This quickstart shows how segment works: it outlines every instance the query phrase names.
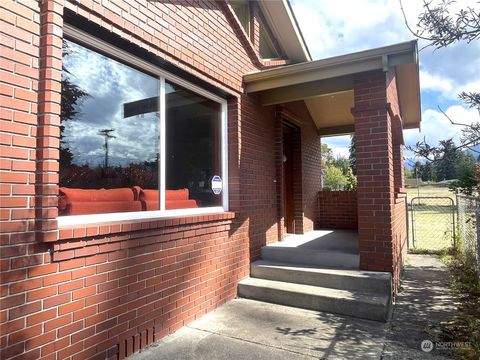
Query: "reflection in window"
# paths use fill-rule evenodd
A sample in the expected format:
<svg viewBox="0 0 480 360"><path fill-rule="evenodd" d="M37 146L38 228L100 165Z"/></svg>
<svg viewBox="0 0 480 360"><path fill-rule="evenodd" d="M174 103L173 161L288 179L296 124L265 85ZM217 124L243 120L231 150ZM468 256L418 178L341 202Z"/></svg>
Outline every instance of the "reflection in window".
<svg viewBox="0 0 480 360"><path fill-rule="evenodd" d="M274 43L270 35L268 30L263 21L260 20L259 23L260 28L259 49L260 55L262 59L275 59L279 58L279 54L275 47Z"/></svg>
<svg viewBox="0 0 480 360"><path fill-rule="evenodd" d="M60 214L66 215L132 211L142 211L142 205L133 189L137 187L144 189L159 189L159 79L95 52L65 39L63 48L61 135L60 158L60 193L59 206Z"/></svg>
<svg viewBox="0 0 480 360"><path fill-rule="evenodd" d="M171 195L171 190L180 189L188 189L190 202L185 202L185 207L208 206L221 206L221 196L213 194L211 187L211 181L214 175L221 175L221 145L220 141L221 113L220 104L171 83L167 82L166 87L166 200L167 208L172 200Z"/></svg>
<svg viewBox="0 0 480 360"><path fill-rule="evenodd" d="M249 1L247 0L228 0L239 21L246 33L246 34L250 36L250 8Z"/></svg>
<svg viewBox="0 0 480 360"><path fill-rule="evenodd" d="M222 153L221 138L221 104L169 82L165 82L165 144L161 144L160 128L162 113L160 108L161 86L163 79L143 72L70 41L65 40L63 46L62 92L59 197L59 215L77 215L206 207L222 205L222 195L212 193L212 178L217 175L217 185L220 181ZM165 193L161 194L160 178L165 178ZM165 171L160 165L165 158ZM166 151L163 157L160 151L163 147Z"/></svg>

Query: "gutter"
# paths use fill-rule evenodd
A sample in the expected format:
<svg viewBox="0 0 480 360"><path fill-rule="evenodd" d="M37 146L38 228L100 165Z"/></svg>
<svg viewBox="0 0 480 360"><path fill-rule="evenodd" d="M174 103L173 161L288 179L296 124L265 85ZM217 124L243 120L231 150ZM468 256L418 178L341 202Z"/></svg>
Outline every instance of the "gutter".
<svg viewBox="0 0 480 360"><path fill-rule="evenodd" d="M374 49L342 55L329 58L285 66L278 68L251 73L245 75L244 80L247 84L247 89L250 82L267 81L271 79L303 74L313 72L318 73L324 70L334 68L338 69L338 74L330 77L345 75L347 74L340 71L342 67L347 67L352 68L347 72L352 74L363 71L366 68L371 70L376 69L380 69L384 70L394 66L411 63L418 64L418 57L417 40L411 41ZM310 81L319 79L315 76ZM357 66L359 71L354 71ZM259 91L259 88L252 91Z"/></svg>
<svg viewBox="0 0 480 360"><path fill-rule="evenodd" d="M289 16L293 21L292 22L293 24L298 37L300 38L302 46L307 56L307 61L312 61L312 57L307 45L304 37L302 32L301 31L299 24L295 15L293 11L293 9L290 3L290 0L285 0L286 4L287 4L286 9Z"/></svg>

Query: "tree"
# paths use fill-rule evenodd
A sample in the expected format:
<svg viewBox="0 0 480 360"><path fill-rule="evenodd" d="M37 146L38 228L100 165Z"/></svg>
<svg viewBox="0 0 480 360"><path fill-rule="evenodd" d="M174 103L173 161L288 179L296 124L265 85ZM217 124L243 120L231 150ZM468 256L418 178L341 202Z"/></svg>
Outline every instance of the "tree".
<svg viewBox="0 0 480 360"><path fill-rule="evenodd" d="M442 155L432 166L434 166L436 170L436 176L438 180L449 180L457 178L457 163L459 156L459 151L455 145L452 139L444 140L439 142L439 148Z"/></svg>
<svg viewBox="0 0 480 360"><path fill-rule="evenodd" d="M355 176L352 171L349 159L343 156L339 156L335 157L332 150L328 146L327 144L321 144L323 178L323 190L343 190L352 191L356 189L357 181Z"/></svg>
<svg viewBox="0 0 480 360"><path fill-rule="evenodd" d="M405 177L410 179L413 178L414 178L414 174L412 170L411 170L405 166L404 169Z"/></svg>
<svg viewBox="0 0 480 360"><path fill-rule="evenodd" d="M347 179L340 169L332 165L327 165L324 169L324 173L323 190L329 190L333 191L338 190L343 190L347 182Z"/></svg>
<svg viewBox="0 0 480 360"><path fill-rule="evenodd" d="M355 191L357 188L357 180L354 174L353 173L352 168L348 168L348 170L346 176L346 181L345 185L344 190L349 191Z"/></svg>
<svg viewBox="0 0 480 360"><path fill-rule="evenodd" d="M435 181L439 180L438 176L436 172L436 169L433 163L427 163L422 166L420 174L420 177L422 181Z"/></svg>
<svg viewBox="0 0 480 360"><path fill-rule="evenodd" d="M436 181L436 173L434 164L429 162L425 163L421 163L420 161L416 161L413 167L413 177L416 178L420 179L423 181Z"/></svg>
<svg viewBox="0 0 480 360"><path fill-rule="evenodd" d="M334 159L333 152L328 146L327 144L321 144L321 152L322 166L324 167L332 163Z"/></svg>
<svg viewBox="0 0 480 360"><path fill-rule="evenodd" d="M479 173L477 173L477 165L475 159L473 155L467 151L463 152L460 152L457 158L458 158L456 165L457 177L458 180L449 185L449 189L457 193L458 192L468 195L480 195L480 184Z"/></svg>
<svg viewBox="0 0 480 360"><path fill-rule="evenodd" d="M356 148L355 137L353 134L351 137L351 143L349 147L349 158L350 166L354 175L356 175Z"/></svg>
<svg viewBox="0 0 480 360"><path fill-rule="evenodd" d="M60 168L66 169L72 162L73 156L68 146L63 139L63 135L65 127L65 122L74 119L78 113L78 105L80 100L89 95L79 87L70 81L70 72L65 67L63 62L62 64L61 95L61 107L60 118L61 122L60 129L60 138L61 140L59 164L60 162ZM65 59L71 52L67 42L63 40L62 55Z"/></svg>
<svg viewBox="0 0 480 360"><path fill-rule="evenodd" d="M476 169L476 165L477 161L476 162L475 158L472 153L467 150L463 151L459 151L457 155L456 169L457 177L459 177L465 169L474 170Z"/></svg>
<svg viewBox="0 0 480 360"><path fill-rule="evenodd" d="M418 17L417 28L420 30L413 30L408 23L403 7L402 0L399 0L406 26L413 35L428 42L427 45L439 49L446 47L454 43L462 41L469 43L480 39L480 2L473 0L471 5L452 14L452 5L456 2L453 0L423 0L423 11ZM470 148L480 144L480 120L469 125L450 119L440 107L439 109L453 125L462 126L462 132L461 143L456 149ZM432 157L437 159L441 157L441 150L437 147L431 146L425 140L418 142L414 147L407 147L416 154L429 160L432 161ZM459 94L459 98L465 102L465 104L472 108L476 108L480 114L480 93L476 92L466 92L464 91Z"/></svg>
<svg viewBox="0 0 480 360"><path fill-rule="evenodd" d="M462 171L461 175L458 180L449 185L450 190L456 193L460 192L466 195L480 195L480 182L478 178L478 174L475 167L465 167Z"/></svg>
<svg viewBox="0 0 480 360"><path fill-rule="evenodd" d="M340 169L345 176L346 176L350 168L350 164L348 159L346 157L342 156L338 156L333 159L330 164Z"/></svg>

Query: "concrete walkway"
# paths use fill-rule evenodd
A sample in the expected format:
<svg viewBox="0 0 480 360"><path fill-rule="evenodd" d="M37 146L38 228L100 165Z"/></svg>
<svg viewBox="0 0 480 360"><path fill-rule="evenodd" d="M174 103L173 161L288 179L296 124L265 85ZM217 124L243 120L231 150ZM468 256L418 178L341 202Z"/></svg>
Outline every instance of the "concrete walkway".
<svg viewBox="0 0 480 360"><path fill-rule="evenodd" d="M137 360L169 359L248 360L291 360L325 358L350 359L378 359L381 355L387 325L383 323L346 317L243 299L236 299L167 337L146 350L130 358Z"/></svg>
<svg viewBox="0 0 480 360"><path fill-rule="evenodd" d="M242 299L233 300L220 308L154 344L140 353L134 355L129 359L136 360L171 359L193 359L278 360L317 359L448 359L450 354L444 351L437 350L427 353L420 350L421 340L436 340L439 332L439 322L445 320L454 309L453 303L446 285L448 277L446 270L438 260L431 256L414 255L409 257L401 292L398 297L390 324L353 318Z"/></svg>
<svg viewBox="0 0 480 360"><path fill-rule="evenodd" d="M428 255L409 255L402 279L401 290L397 297L385 343L385 347L382 359L388 360L421 359L454 359L452 350L443 350L435 348L430 352L423 352L420 347L422 341L428 340L433 343L441 341L441 323L448 320L456 310L455 302L448 286L449 276L447 268L443 265L437 257Z"/></svg>

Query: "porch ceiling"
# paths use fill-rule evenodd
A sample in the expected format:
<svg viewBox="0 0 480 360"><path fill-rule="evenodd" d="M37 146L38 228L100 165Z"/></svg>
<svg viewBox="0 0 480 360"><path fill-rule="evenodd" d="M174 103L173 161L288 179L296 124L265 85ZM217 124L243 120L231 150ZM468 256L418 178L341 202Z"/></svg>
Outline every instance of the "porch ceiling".
<svg viewBox="0 0 480 360"><path fill-rule="evenodd" d="M354 118L349 110L354 106L353 83L355 74L380 69L384 71L394 68L396 72L396 77L401 116L404 128L419 128L421 119L420 110L420 97L417 41L412 41L384 47L320 60L301 63L244 75L247 93L260 93L262 104L267 105L279 104L294 101L303 100L316 124L320 134L325 136L332 135L346 134L354 131Z"/></svg>

